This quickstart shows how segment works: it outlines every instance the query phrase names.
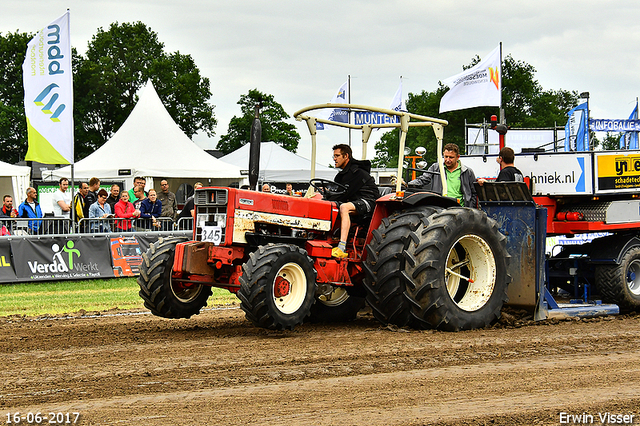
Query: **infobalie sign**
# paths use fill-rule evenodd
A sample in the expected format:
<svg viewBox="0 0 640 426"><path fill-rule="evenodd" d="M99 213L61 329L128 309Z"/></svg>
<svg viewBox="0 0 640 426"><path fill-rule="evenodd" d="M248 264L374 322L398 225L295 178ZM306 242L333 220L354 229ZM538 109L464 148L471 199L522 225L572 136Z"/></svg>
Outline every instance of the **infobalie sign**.
<svg viewBox="0 0 640 426"><path fill-rule="evenodd" d="M589 119L589 127L591 131L602 132L617 132L636 131L640 131L640 120L636 119Z"/></svg>

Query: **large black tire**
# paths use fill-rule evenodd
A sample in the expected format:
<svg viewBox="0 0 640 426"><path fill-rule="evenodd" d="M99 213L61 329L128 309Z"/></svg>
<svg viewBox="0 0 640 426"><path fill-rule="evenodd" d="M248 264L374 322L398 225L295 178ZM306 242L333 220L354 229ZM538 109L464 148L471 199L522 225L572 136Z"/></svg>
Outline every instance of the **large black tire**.
<svg viewBox="0 0 640 426"><path fill-rule="evenodd" d="M137 280L140 287L139 295L144 301L144 305L155 315L166 318L189 318L193 315L198 314L203 307L207 306L207 299L212 293L211 287L203 284L185 283L172 280L172 270L176 244L187 240L186 238L176 237L167 238L161 237L142 255L143 262L140 267L140 274Z"/></svg>
<svg viewBox="0 0 640 426"><path fill-rule="evenodd" d="M247 319L257 326L270 329L281 330L287 329L291 330L302 323L310 314L310 310L315 301L316 281L316 272L313 266L313 261L302 248L294 245L282 244L269 244L265 246L260 246L255 252L251 253L248 261L242 265L242 274L239 278L241 285L237 295L241 301L240 307L245 312Z"/></svg>
<svg viewBox="0 0 640 426"><path fill-rule="evenodd" d="M355 320L358 312L365 306L365 298L351 295L342 287L336 287L329 297L322 295L317 297L315 304L311 307L310 318L310 322L343 322Z"/></svg>
<svg viewBox="0 0 640 426"><path fill-rule="evenodd" d="M366 301L371 306L374 317L384 324L393 324L399 326L410 326L415 327L419 325L411 314L411 303L405 294L410 278L405 274L406 262L403 253L410 245L415 244L419 241L419 236L416 232L428 219L432 215L440 211L438 207L422 207L414 209L396 212L383 220L380 226L372 232L372 239L367 248L367 256L365 266L366 277L364 281L364 285L367 292Z"/></svg>
<svg viewBox="0 0 640 426"><path fill-rule="evenodd" d="M412 302L412 314L423 328L432 327L440 330L454 331L481 328L489 325L499 319L503 305L507 300L507 286L511 279L507 272L508 256L506 249L506 237L500 233L496 222L486 216L483 211L471 208L453 207L433 215L412 234L412 244L403 252L406 259L407 294Z"/></svg>
<svg viewBox="0 0 640 426"><path fill-rule="evenodd" d="M595 274L595 283L604 302L617 304L620 308L621 312L628 312L640 309L640 247L635 246L626 251L622 257L619 265L604 265L596 267Z"/></svg>

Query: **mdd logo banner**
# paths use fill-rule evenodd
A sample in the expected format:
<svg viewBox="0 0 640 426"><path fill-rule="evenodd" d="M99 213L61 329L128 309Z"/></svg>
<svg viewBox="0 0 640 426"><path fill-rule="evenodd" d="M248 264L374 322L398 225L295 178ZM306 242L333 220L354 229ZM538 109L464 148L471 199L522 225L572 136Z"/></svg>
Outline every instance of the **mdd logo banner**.
<svg viewBox="0 0 640 426"><path fill-rule="evenodd" d="M28 44L25 59L22 66L23 74L25 112L27 123L28 147L25 159L50 164L71 164L74 160L73 121L73 101L70 32L70 18L68 10L64 15L42 28Z"/></svg>
<svg viewBox="0 0 640 426"><path fill-rule="evenodd" d="M15 273L18 278L24 278L34 280L83 279L105 277L113 277L108 239L97 239L67 238L61 237L38 240L11 240L11 249L13 253Z"/></svg>

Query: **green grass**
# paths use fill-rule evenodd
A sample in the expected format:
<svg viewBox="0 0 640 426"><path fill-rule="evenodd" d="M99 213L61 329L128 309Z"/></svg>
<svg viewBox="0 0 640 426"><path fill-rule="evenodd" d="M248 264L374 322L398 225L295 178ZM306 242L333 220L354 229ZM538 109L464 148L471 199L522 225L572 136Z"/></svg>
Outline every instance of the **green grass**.
<svg viewBox="0 0 640 426"><path fill-rule="evenodd" d="M23 316L35 316L68 314L85 311L134 310L145 310L142 300L138 295L139 287L134 278L116 278L105 280L93 280L11 284L12 285L0 285L0 317L16 315ZM213 295L209 298L208 305L228 305L238 302L236 296L226 290L213 288Z"/></svg>

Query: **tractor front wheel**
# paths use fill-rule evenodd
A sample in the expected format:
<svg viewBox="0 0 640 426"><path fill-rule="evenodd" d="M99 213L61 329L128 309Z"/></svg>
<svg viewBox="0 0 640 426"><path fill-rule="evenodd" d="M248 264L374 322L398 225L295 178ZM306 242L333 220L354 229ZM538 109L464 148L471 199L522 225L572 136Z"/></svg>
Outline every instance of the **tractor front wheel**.
<svg viewBox="0 0 640 426"><path fill-rule="evenodd" d="M140 274L137 280L140 287L139 295L144 301L144 305L155 315L166 318L189 318L193 315L198 314L203 307L207 305L207 299L212 293L211 287L203 284L184 282L172 276L176 243L186 241L186 238L173 237L169 238L160 237L157 242L152 244L147 252L142 255L143 261L140 267Z"/></svg>
<svg viewBox="0 0 640 426"><path fill-rule="evenodd" d="M282 330L287 329L291 330L296 326L302 324L305 318L309 316L311 307L315 301L316 275L312 260L304 250L295 245L281 244L268 244L251 253L248 261L242 265L242 274L239 279L241 286L237 294L241 302L240 306L249 320L257 326L270 329Z"/></svg>

